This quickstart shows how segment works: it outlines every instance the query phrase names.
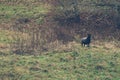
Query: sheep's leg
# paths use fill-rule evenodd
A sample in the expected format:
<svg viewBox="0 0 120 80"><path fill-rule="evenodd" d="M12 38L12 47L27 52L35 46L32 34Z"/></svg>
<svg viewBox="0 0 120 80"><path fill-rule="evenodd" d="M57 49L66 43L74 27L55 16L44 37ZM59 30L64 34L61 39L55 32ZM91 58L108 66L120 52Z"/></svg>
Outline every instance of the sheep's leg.
<svg viewBox="0 0 120 80"><path fill-rule="evenodd" d="M90 44L87 44L87 47L90 47Z"/></svg>
<svg viewBox="0 0 120 80"><path fill-rule="evenodd" d="M83 45L83 43L81 42L82 47Z"/></svg>
<svg viewBox="0 0 120 80"><path fill-rule="evenodd" d="M83 42L83 47L85 47L85 44Z"/></svg>
<svg viewBox="0 0 120 80"><path fill-rule="evenodd" d="M85 47L85 44L83 44L83 47Z"/></svg>

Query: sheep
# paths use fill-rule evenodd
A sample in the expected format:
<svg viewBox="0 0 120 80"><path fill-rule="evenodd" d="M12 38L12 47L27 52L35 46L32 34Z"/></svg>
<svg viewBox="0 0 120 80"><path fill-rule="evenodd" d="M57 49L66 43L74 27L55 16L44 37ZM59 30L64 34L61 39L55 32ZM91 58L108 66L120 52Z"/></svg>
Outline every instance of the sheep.
<svg viewBox="0 0 120 80"><path fill-rule="evenodd" d="M82 38L81 41L81 45L83 46L87 45L89 48L91 41L91 34L87 34L87 37Z"/></svg>

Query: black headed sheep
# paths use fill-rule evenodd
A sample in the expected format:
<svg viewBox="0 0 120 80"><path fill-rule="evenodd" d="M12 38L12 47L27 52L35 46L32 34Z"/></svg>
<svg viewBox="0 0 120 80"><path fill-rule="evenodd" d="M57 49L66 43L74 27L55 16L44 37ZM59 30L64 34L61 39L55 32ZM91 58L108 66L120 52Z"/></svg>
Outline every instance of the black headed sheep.
<svg viewBox="0 0 120 80"><path fill-rule="evenodd" d="M87 37L82 38L81 41L81 45L83 46L87 45L89 48L91 41L91 34L87 34Z"/></svg>

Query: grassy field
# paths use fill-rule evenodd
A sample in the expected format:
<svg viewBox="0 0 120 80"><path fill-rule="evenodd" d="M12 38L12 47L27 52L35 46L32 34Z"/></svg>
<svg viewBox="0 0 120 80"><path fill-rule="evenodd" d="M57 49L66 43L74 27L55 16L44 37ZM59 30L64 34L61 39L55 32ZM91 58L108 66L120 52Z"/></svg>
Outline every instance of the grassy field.
<svg viewBox="0 0 120 80"><path fill-rule="evenodd" d="M34 21L39 24L43 19L45 14L48 12L49 12L50 6L48 5L38 4L40 5L30 5L26 6L22 4L15 5L1 4L0 5L0 22L2 23L4 22L8 23L9 22L10 23L17 19L22 18L27 18L32 20L36 20Z"/></svg>
<svg viewBox="0 0 120 80"><path fill-rule="evenodd" d="M95 45L93 42L90 48L85 47L81 47L80 43L75 43L71 45L72 47L72 51L63 51L59 52L55 51L49 52L43 52L43 54L37 56L31 55L26 55L28 54L22 55L17 55L7 50L10 47L5 47L1 46L2 44L6 45L12 41L15 41L8 38L12 35L13 35L13 32L3 31L5 30L1 31L0 30L0 35L2 40L0 40L0 79L3 80L120 80L120 50L116 46L111 43L107 42L99 44L96 43Z"/></svg>
<svg viewBox="0 0 120 80"><path fill-rule="evenodd" d="M36 24L41 24L44 18L46 13L48 13L51 6L47 4L40 4L37 2L33 3L33 2L38 0L29 0L28 2L24 2L28 0L23 0L23 2L20 2L22 0L16 0L21 3L22 4L17 5L17 3L14 5L7 0L8 2L4 4L0 3L0 76L0 80L120 80L120 54L119 45L118 43L110 42L103 42L97 41L99 42L92 43L91 47L81 47L80 43L74 42L71 44L68 43L69 46L64 45L64 46L58 45L58 49L44 52L40 53L40 55L32 55L26 54L18 55L10 51L11 45L11 43L16 42L16 37L14 40L13 36L16 36L17 33L17 38L20 37L24 37L25 34L18 32L17 32L10 30L3 30L1 27L4 27L5 25L10 27L10 24L13 24L13 20L14 21L20 18L27 18L31 20L35 20ZM84 1L87 3L94 1L95 4L95 0L87 0L90 2ZM105 5L105 9L108 8ZM62 51L63 47L65 49ZM94 6L92 9L94 10ZM70 50L66 50L70 48ZM81 10L84 9L83 7ZM86 11L86 6L85 9Z"/></svg>
<svg viewBox="0 0 120 80"><path fill-rule="evenodd" d="M102 46L98 47L93 46L89 48L84 48L77 44L77 45L73 51L67 52L47 52L42 54L38 56L28 55L18 55L10 53L6 55L5 53L1 52L0 53L0 79L3 80L120 80L120 53L119 49L106 49Z"/></svg>

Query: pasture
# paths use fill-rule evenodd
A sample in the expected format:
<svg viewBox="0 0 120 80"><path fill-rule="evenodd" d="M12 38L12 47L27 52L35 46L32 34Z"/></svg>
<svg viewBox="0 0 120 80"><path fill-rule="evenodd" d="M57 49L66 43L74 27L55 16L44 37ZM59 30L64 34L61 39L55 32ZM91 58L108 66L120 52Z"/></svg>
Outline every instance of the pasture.
<svg viewBox="0 0 120 80"><path fill-rule="evenodd" d="M82 20L83 17L83 23L77 24L72 23L72 26L66 26L62 25L62 27L53 20L52 10L53 6L49 5L51 4L46 3L42 0L20 0L16 0L12 2L8 0L5 1L7 2L4 2L4 1L0 3L0 80L120 80L120 45L118 34L119 36L119 32L118 28L117 30L113 27L115 24L111 16L114 12L114 10L111 10L114 6L104 4L103 6L102 3L98 4L96 0L93 0L83 1L81 0L83 5L79 6L80 7L81 15L80 15ZM81 46L80 39L79 35L73 30L77 30L79 29L85 33L86 30L89 30L94 33L95 31L95 35L93 33L92 35L90 47L87 47ZM16 53L12 50L29 50L29 48L32 48L32 51L28 51L27 54L23 51L22 54ZM61 34L68 42L64 43L58 39ZM74 36L74 40L69 42L70 31L73 39L73 35ZM111 34L110 38L109 36L108 36L112 29L116 33ZM22 48L24 44L28 44L26 48ZM64 14L60 14L62 15L56 15L56 17L64 16ZM22 22L20 21L25 19L28 19L28 22L24 21ZM119 16L116 11L114 19L115 17L116 19L116 15ZM88 6L84 6L84 4L89 4ZM102 13L98 14L96 13L100 11ZM93 1L94 5L89 2ZM117 3L117 1L113 3L113 5ZM97 25L97 21L101 23ZM56 7L56 9L58 8L63 9L60 7ZM111 15L110 13L106 11L111 11ZM116 35L116 39L115 40L114 35ZM111 0L110 4L114 1ZM108 25L110 25L110 28L108 28ZM96 35L95 39L92 38L95 36ZM100 25L106 25L104 26L100 27L102 26ZM54 37L55 39L57 41L54 41ZM90 18L90 20L86 19ZM54 31L54 30L58 30L58 31ZM56 33L58 32L58 36ZM15 22L18 21L19 23ZM101 34L97 34L100 33L101 31ZM99 36L102 35L102 37ZM12 45L15 44L15 46ZM33 50L33 54L30 53L32 53ZM101 15L100 17L98 16ZM76 28L79 27L78 29ZM95 28L94 30L92 29ZM107 32L108 29L108 34ZM102 38L105 37L104 39Z"/></svg>

